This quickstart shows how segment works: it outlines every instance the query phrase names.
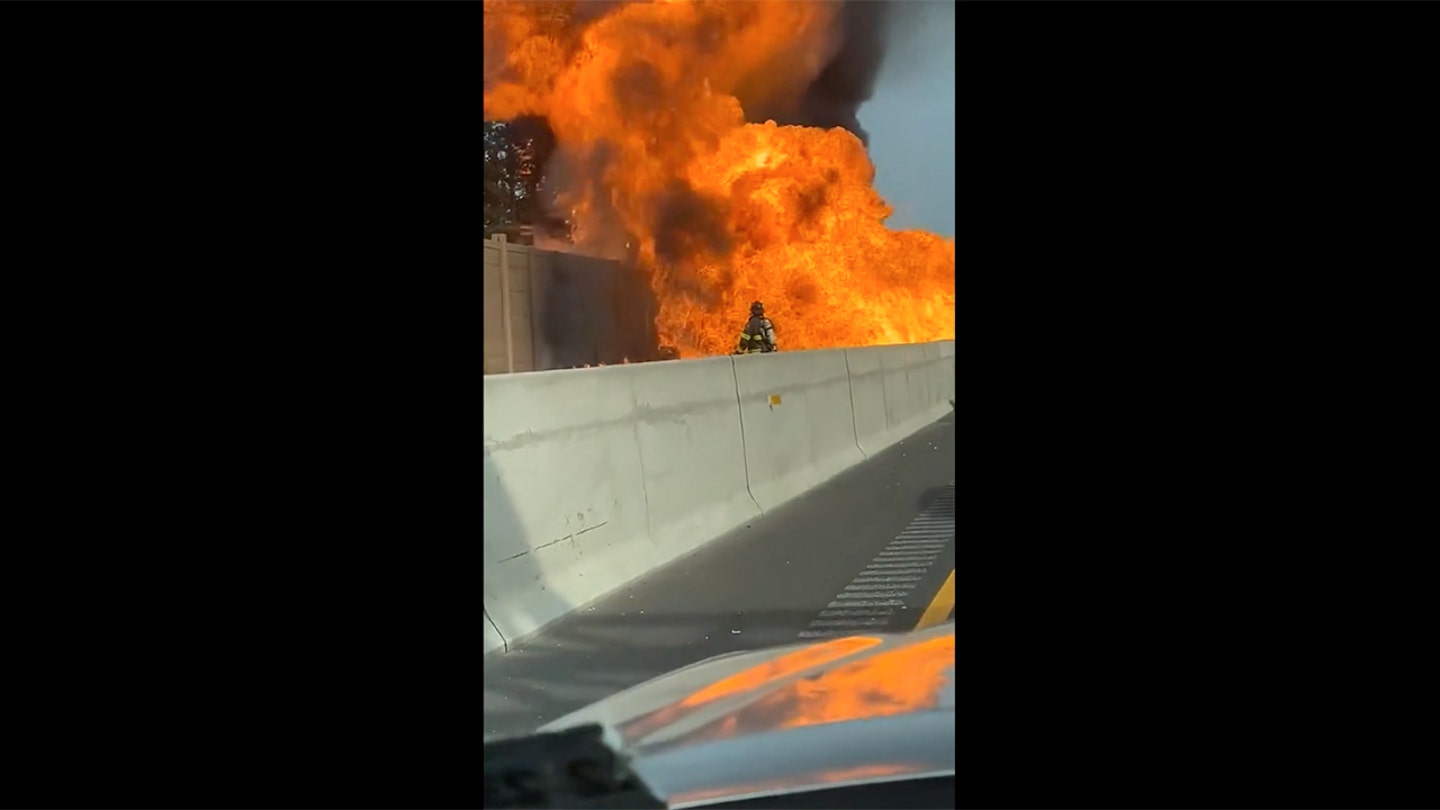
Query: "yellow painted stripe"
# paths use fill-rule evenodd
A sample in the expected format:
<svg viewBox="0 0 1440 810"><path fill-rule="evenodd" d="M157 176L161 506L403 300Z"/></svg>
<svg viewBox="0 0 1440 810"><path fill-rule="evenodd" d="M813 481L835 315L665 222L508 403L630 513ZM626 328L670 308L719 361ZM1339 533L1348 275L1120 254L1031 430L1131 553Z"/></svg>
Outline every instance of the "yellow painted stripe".
<svg viewBox="0 0 1440 810"><path fill-rule="evenodd" d="M945 621L954 607L954 588L955 572L953 568L934 598L921 616L915 629L920 630L937 625Z"/></svg>

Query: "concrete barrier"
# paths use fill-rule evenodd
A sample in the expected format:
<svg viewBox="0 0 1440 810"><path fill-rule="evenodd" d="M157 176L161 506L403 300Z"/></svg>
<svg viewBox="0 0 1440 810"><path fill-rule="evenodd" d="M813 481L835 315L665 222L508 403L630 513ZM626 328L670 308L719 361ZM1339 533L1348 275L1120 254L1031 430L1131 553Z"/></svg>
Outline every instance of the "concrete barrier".
<svg viewBox="0 0 1440 810"><path fill-rule="evenodd" d="M488 376L484 378L483 528L484 652L492 652L613 591L800 494L948 412L954 392L954 346L948 343L783 353Z"/></svg>
<svg viewBox="0 0 1440 810"><path fill-rule="evenodd" d="M717 358L484 377L484 490L483 579L485 611L499 633L485 638L486 653L528 633L726 532L760 512L748 492L732 358Z"/></svg>
<svg viewBox="0 0 1440 810"><path fill-rule="evenodd" d="M644 473L643 481L651 536L662 563L695 549L705 542L759 515L760 507L751 496L746 473L746 450L741 438L741 414L736 397L734 361L729 356L686 361L633 365L636 434Z"/></svg>
<svg viewBox="0 0 1440 810"><path fill-rule="evenodd" d="M954 364L953 341L922 344L870 347L846 350L857 443L866 456L872 455L930 423L949 410L949 399L954 396Z"/></svg>
<svg viewBox="0 0 1440 810"><path fill-rule="evenodd" d="M955 344L952 340L934 343L938 351L938 362L933 367L932 372L939 381L940 389L953 411L956 394L956 381L957 365L955 349Z"/></svg>
<svg viewBox="0 0 1440 810"><path fill-rule="evenodd" d="M845 350L811 351L735 357L736 387L739 399L750 491L763 510L770 510L863 459L856 442Z"/></svg>
<svg viewBox="0 0 1440 810"><path fill-rule="evenodd" d="M649 541L641 459L635 433L633 388L628 383L631 366L593 370L565 370L484 377L483 583L485 608L503 638L511 639L531 632L611 587L641 574L654 565L654 550Z"/></svg>
<svg viewBox="0 0 1440 810"><path fill-rule="evenodd" d="M857 446L865 456L872 455L892 443L886 412L881 357L884 347L845 349Z"/></svg>

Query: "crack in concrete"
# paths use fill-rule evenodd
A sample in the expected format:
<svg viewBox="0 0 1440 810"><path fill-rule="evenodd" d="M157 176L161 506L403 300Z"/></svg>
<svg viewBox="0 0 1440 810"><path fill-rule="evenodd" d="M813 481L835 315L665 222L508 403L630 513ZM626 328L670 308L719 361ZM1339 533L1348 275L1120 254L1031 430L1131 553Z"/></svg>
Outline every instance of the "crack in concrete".
<svg viewBox="0 0 1440 810"><path fill-rule="evenodd" d="M556 539L535 547L531 549L527 549L497 561L497 563L501 563L516 559L530 553L574 538L607 525L609 521L604 521L595 525Z"/></svg>

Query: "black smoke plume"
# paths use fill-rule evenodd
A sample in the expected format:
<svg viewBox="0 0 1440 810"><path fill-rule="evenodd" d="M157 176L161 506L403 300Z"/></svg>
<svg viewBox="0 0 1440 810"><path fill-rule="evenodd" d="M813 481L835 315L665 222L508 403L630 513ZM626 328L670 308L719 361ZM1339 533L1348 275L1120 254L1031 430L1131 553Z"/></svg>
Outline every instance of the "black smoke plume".
<svg viewBox="0 0 1440 810"><path fill-rule="evenodd" d="M907 3L878 0L845 0L839 14L839 45L834 56L811 84L796 98L752 107L742 101L752 124L774 119L777 124L826 128L841 127L855 135L868 146L868 134L859 123L858 112L861 106L872 97L881 66L885 59L888 34L891 21Z"/></svg>

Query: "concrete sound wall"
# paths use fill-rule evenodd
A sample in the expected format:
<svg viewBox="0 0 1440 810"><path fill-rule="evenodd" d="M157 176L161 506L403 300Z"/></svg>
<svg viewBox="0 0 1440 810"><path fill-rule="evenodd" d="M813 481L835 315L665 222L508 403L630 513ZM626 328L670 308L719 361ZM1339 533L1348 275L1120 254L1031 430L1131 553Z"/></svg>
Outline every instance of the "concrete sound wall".
<svg viewBox="0 0 1440 810"><path fill-rule="evenodd" d="M656 304L647 279L618 262L516 244L495 237L483 243L482 373L487 374L548 370L656 359L659 340L653 326Z"/></svg>
<svg viewBox="0 0 1440 810"><path fill-rule="evenodd" d="M495 651L798 495L948 412L954 392L954 342L741 356L484 376L483 525L484 651Z"/></svg>

